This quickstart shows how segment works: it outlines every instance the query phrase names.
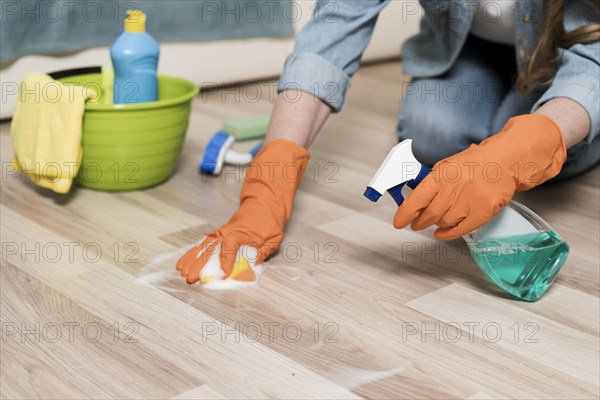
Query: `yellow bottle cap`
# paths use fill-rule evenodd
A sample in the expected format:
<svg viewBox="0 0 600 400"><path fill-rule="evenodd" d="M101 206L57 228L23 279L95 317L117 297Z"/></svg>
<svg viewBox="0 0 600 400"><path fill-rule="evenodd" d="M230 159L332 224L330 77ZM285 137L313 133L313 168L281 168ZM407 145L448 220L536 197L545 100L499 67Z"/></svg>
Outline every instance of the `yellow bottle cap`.
<svg viewBox="0 0 600 400"><path fill-rule="evenodd" d="M146 32L146 15L142 11L136 10L128 10L128 15L124 22L124 30L127 32Z"/></svg>

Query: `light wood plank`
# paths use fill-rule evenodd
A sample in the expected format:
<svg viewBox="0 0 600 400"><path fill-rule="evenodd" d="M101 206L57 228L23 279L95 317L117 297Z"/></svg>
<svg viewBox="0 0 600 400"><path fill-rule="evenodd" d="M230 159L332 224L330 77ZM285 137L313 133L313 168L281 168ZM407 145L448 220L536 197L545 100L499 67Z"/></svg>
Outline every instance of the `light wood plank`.
<svg viewBox="0 0 600 400"><path fill-rule="evenodd" d="M550 223L568 241L572 252L554 287L537 303L522 303L507 299L487 280L472 261L463 242L440 243L428 232L396 231L391 224L396 205L386 196L374 205L362 197L363 189L396 139L394 135L403 83L399 62L365 68L356 75L344 113L333 115L312 147L309 168L302 183L281 249L269 262L259 286L235 292L211 292L185 284L174 271L175 258L166 257L154 266L163 278L157 285L140 285L136 278L153 259L175 253L225 222L237 208L242 177L240 168L219 177L200 176L196 169L204 148L225 117L270 111L272 103L266 90L259 102L237 101L217 91L195 99L186 140L175 174L164 184L143 191L108 193L76 188L64 197L36 187L6 169L12 156L8 124L0 124L0 155L4 172L0 193L0 233L3 245L0 276L3 334L7 322L47 324L53 322L97 323L103 330L102 340L92 345L80 336L75 342L21 341L9 336L0 353L0 392L2 398L455 398L597 398L600 384L597 379L599 321L598 298L600 291L599 168L566 182L544 186L516 196ZM463 323L471 321L500 321L504 330L514 321L539 323L539 342L535 345L488 340L479 332L453 340L451 322ZM96 261L75 250L73 259L43 257L34 247L58 243L66 253L65 243L97 244L103 253ZM108 342L111 327L115 324L137 326L134 344ZM285 326L299 328L303 335L294 341L283 332ZM125 260L127 243L136 245L133 260ZM263 327L261 338L253 338L249 326ZM25 243L31 254L6 246ZM219 329L214 335L206 332L207 327ZM276 327L271 333L265 323Z"/></svg>
<svg viewBox="0 0 600 400"><path fill-rule="evenodd" d="M456 284L453 284L427 295L418 298L407 303L408 306L446 323L453 323L472 332L475 336L494 343L520 357L534 361L569 375L574 379L583 381L593 385L597 384L600 374L600 361L597 356L600 344L597 337L577 330L566 324L557 322L523 309L513 302L501 301L496 298ZM597 301L588 297L588 303L581 302L580 306L590 315L597 315L600 311ZM559 284L555 290L561 290Z"/></svg>

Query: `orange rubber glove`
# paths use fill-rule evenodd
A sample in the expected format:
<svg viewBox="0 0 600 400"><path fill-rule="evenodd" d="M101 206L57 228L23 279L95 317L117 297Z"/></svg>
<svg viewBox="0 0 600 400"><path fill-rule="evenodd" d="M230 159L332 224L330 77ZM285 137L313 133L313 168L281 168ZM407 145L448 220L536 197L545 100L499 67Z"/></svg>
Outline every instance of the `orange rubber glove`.
<svg viewBox="0 0 600 400"><path fill-rule="evenodd" d="M203 242L190 250L178 261L177 268L190 284L197 282L200 278L201 271L212 254L219 248L221 268L224 273L223 279L229 277L232 273L240 245L249 245L258 249L256 264L259 264L278 248L282 240L284 226L289 219L295 195L300 183L309 158L309 153L304 147L287 140L275 140L265 144L248 167L240 195L240 207L228 222L220 228L209 233ZM246 275L235 276L235 280L250 281L255 279L251 269L246 269Z"/></svg>
<svg viewBox="0 0 600 400"><path fill-rule="evenodd" d="M455 239L476 229L494 217L511 199L516 191L522 191L530 189L557 175L566 159L566 149L562 131L554 121L544 115L530 114L511 118L499 133L455 155L436 163L431 172L407 198L397 211L394 220L394 228L401 229L410 224L413 230L424 229L434 224L439 226L434 235L441 240Z"/></svg>

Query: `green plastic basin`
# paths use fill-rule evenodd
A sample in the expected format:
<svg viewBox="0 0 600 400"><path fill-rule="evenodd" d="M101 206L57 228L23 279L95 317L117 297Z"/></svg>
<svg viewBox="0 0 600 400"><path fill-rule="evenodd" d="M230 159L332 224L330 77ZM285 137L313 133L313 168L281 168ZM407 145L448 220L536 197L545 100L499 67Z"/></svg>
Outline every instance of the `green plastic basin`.
<svg viewBox="0 0 600 400"><path fill-rule="evenodd" d="M139 189L155 185L164 181L171 175L181 151L189 121L192 98L198 94L198 87L190 81L168 76L159 75L159 100L155 102L123 105L113 105L103 104L103 96L100 72L66 77L58 80L66 84L75 84L90 87L100 92L99 100L87 103L83 119L82 145L83 151L82 164L76 180L79 185L94 189L114 191Z"/></svg>

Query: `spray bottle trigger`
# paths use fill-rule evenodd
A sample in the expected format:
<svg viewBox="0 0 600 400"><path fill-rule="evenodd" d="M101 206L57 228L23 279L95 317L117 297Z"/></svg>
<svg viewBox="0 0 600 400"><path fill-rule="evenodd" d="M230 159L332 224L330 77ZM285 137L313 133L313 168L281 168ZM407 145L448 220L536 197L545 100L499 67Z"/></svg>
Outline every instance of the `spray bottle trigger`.
<svg viewBox="0 0 600 400"><path fill-rule="evenodd" d="M429 167L423 164L421 164L420 170L417 176L413 179L407 182L402 183L389 189L388 192L393 198L399 207L405 200L402 194L402 190L405 185L409 187L414 190L421 182L431 171Z"/></svg>
<svg viewBox="0 0 600 400"><path fill-rule="evenodd" d="M404 202L404 198L402 194L402 188L406 185L406 181L402 183L389 189L388 188L388 192L392 197L395 201L398 206L399 206Z"/></svg>
<svg viewBox="0 0 600 400"><path fill-rule="evenodd" d="M431 169L426 165L421 163L420 171L419 172L417 176L412 180L406 183L410 188L414 190L421 182L431 171Z"/></svg>

